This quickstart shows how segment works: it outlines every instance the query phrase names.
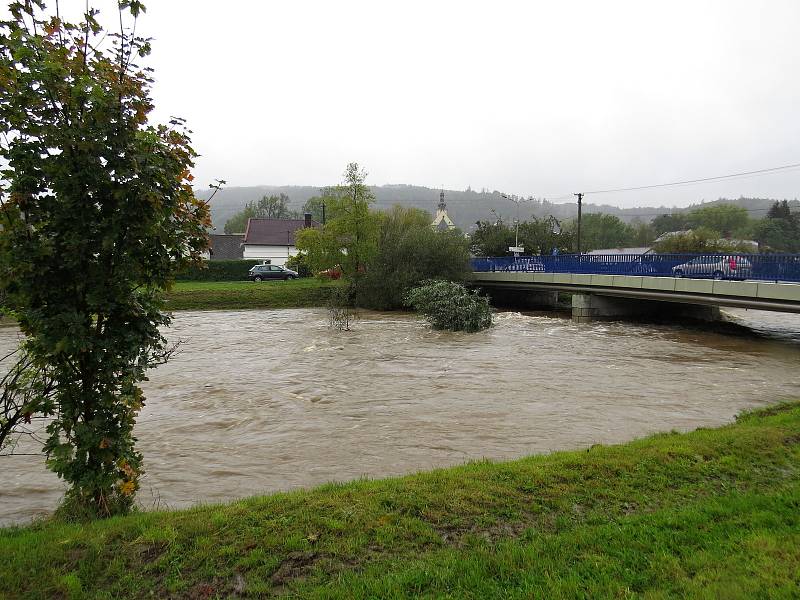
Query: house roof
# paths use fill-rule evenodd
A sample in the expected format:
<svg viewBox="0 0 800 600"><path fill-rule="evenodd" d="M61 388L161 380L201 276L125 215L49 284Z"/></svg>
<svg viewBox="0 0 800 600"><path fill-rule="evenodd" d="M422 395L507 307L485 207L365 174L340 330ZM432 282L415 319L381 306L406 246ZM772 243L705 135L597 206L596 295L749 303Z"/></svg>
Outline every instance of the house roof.
<svg viewBox="0 0 800 600"><path fill-rule="evenodd" d="M233 260L243 258L243 250L244 234L210 234L210 258L213 260Z"/></svg>
<svg viewBox="0 0 800 600"><path fill-rule="evenodd" d="M246 231L244 235L244 244L282 246L291 245L295 245L295 232L305 227L305 219L270 219L250 218L248 222ZM311 227L317 227L321 224L315 221L311 221Z"/></svg>

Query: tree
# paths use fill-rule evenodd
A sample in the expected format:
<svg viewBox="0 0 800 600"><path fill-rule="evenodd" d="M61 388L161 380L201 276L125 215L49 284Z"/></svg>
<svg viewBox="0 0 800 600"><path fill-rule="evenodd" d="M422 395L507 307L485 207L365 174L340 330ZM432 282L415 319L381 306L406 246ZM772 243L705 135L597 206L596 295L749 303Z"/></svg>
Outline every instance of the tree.
<svg viewBox="0 0 800 600"><path fill-rule="evenodd" d="M53 413L55 407L53 401L53 380L49 377L47 367L37 367L22 347L1 359L0 366L6 373L0 381L0 456L13 454L19 437L34 436L35 432L31 426L36 422L42 422Z"/></svg>
<svg viewBox="0 0 800 600"><path fill-rule="evenodd" d="M404 304L404 296L409 289L430 278L458 281L463 280L469 272L469 259L468 240L458 231L435 231L431 226L431 215L419 209L394 206L390 211L378 214L379 228L378 251L368 263L361 284L357 300L358 306L381 310L392 310L401 308Z"/></svg>
<svg viewBox="0 0 800 600"><path fill-rule="evenodd" d="M249 202L243 209L243 210L235 214L230 218L226 222L224 226L224 233L229 234L244 233L246 230L247 223L250 218L256 218L257 214L257 209L254 202Z"/></svg>
<svg viewBox="0 0 800 600"><path fill-rule="evenodd" d="M508 256L513 253L508 249L518 241L520 246L525 247L525 254L551 254L554 248L561 252L568 252L572 250L574 236L569 226L562 228L556 217L550 216L541 219L532 216L530 221L520 221L517 234L516 225L512 226L507 225L500 219L494 222L484 221L479 221L476 229L471 236L473 253L478 256Z"/></svg>
<svg viewBox="0 0 800 600"><path fill-rule="evenodd" d="M682 231L689 228L687 216L682 213L677 213L673 214L663 214L654 218L651 223L656 237L668 232Z"/></svg>
<svg viewBox="0 0 800 600"><path fill-rule="evenodd" d="M631 241L634 246L639 247L646 247L652 244L656 236L653 226L649 223L645 223L637 218L632 221L629 225L631 232Z"/></svg>
<svg viewBox="0 0 800 600"><path fill-rule="evenodd" d="M133 424L145 400L139 385L149 367L166 359L171 351L159 329L170 322L161 293L177 271L196 261L207 246L208 208L193 195L191 169L195 155L182 120L173 118L168 125L149 125L148 115L152 109L149 72L133 62L150 53L150 43L124 29L110 35L111 49L102 49L104 34L95 9L87 9L82 23L73 24L45 15L43 1L12 2L10 20L0 23L0 78L5 92L0 97L0 162L3 166L1 187L0 280L25 336L24 351L33 369L46 370L52 384L53 413L44 447L48 466L69 484L65 506L89 515L108 515L130 509L142 470L142 457L135 447ZM119 1L120 21L137 18L145 9L138 0Z"/></svg>
<svg viewBox="0 0 800 600"><path fill-rule="evenodd" d="M749 233L750 220L746 209L728 204L697 208L687 214L687 222L691 228L706 228L720 233L723 238L736 237L747 237Z"/></svg>
<svg viewBox="0 0 800 600"><path fill-rule="evenodd" d="M472 246L472 250L476 256L505 256L510 254L508 248L514 245L515 239L515 231L510 228L500 219L494 222L488 221L480 221L476 223L477 227L471 236Z"/></svg>
<svg viewBox="0 0 800 600"><path fill-rule="evenodd" d="M329 198L333 218L329 219L324 229L310 228L304 229L297 233L296 244L297 248L308 255L309 266L315 273L339 264L345 277L356 283L364 272L367 264L377 252L378 238L378 222L375 216L370 213L370 206L374 201L374 197L368 186L364 182L367 174L355 163L350 163L345 171L343 184L332 188Z"/></svg>
<svg viewBox="0 0 800 600"><path fill-rule="evenodd" d="M787 199L782 201L776 201L770 208L767 214L767 218L772 219L779 219L796 220L798 215L792 213Z"/></svg>
<svg viewBox="0 0 800 600"><path fill-rule="evenodd" d="M555 248L559 252L569 252L572 244L572 237L566 232L562 232L561 227L557 220L552 216L540 219L532 215L531 221L524 221L519 224L519 244L525 248L525 254L535 254L544 255L551 254Z"/></svg>
<svg viewBox="0 0 800 600"><path fill-rule="evenodd" d="M297 217L297 213L288 208L289 198L286 194L281 193L279 196L264 196L259 200L257 209L260 218L277 219L288 219Z"/></svg>
<svg viewBox="0 0 800 600"><path fill-rule="evenodd" d="M753 233L754 237L759 243L761 249L766 251L789 252L793 253L800 251L800 216L792 212L788 203L785 199L781 202L775 202L769 210L767 217L756 222Z"/></svg>
<svg viewBox="0 0 800 600"><path fill-rule="evenodd" d="M726 253L731 252L750 253L754 250L751 245L720 238L719 232L703 227L699 227L690 231L675 234L666 237L654 245L654 250L659 253Z"/></svg>
<svg viewBox="0 0 800 600"><path fill-rule="evenodd" d="M246 205L243 210L231 217L226 223L224 227L225 234L241 233L245 232L248 220L252 218L283 219L299 218L298 214L288 208L289 198L286 194L282 193L278 196L273 195L269 196L265 195L257 202L251 202Z"/></svg>
<svg viewBox="0 0 800 600"><path fill-rule="evenodd" d="M329 196L324 195L322 196L315 196L308 199L304 204L302 209L304 214L309 213L311 214L313 220L319 223L324 223L329 217L333 217L330 213L328 204ZM323 210L323 203L325 207Z"/></svg>
<svg viewBox="0 0 800 600"><path fill-rule="evenodd" d="M583 214L581 225L581 251L585 252L598 249L621 248L631 246L634 236L632 228L615 216L601 213ZM568 231L575 233L577 225L575 221L570 221Z"/></svg>

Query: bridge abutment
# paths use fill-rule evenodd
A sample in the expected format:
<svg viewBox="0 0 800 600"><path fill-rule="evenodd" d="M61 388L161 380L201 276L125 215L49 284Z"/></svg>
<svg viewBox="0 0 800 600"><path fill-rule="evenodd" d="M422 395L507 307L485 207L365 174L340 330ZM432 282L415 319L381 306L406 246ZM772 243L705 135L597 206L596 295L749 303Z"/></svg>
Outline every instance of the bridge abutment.
<svg viewBox="0 0 800 600"><path fill-rule="evenodd" d="M636 318L661 319L661 318L709 321L719 320L720 316L719 307L715 306L617 297L583 293L574 293L572 297L572 317L575 322L590 322L594 320L631 317Z"/></svg>

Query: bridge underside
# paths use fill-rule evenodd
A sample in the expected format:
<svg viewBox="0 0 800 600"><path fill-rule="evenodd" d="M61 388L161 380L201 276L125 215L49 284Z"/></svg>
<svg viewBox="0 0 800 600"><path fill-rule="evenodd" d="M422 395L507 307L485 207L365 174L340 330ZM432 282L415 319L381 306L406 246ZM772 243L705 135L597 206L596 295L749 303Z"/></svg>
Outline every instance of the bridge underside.
<svg viewBox="0 0 800 600"><path fill-rule="evenodd" d="M654 277L512 272L482 272L473 274L471 284L490 290L516 292L531 291L531 306L552 304L554 293L568 293L573 295L572 308L573 316L577 321L628 316L665 316L665 312L676 317L708 320L718 317L720 306L800 313L800 284L745 281L724 281Z"/></svg>

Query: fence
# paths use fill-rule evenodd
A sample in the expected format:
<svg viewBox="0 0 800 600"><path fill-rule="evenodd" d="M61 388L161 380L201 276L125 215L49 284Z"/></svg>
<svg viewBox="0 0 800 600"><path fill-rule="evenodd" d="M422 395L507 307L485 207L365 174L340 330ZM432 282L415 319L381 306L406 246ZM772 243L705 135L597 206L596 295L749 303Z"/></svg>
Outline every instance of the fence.
<svg viewBox="0 0 800 600"><path fill-rule="evenodd" d="M705 278L731 280L742 280L747 279L771 281L800 282L800 255L794 254L617 254L613 255L570 255L503 257L485 257L472 259L473 272L507 271L512 272L568 273L672 277Z"/></svg>

